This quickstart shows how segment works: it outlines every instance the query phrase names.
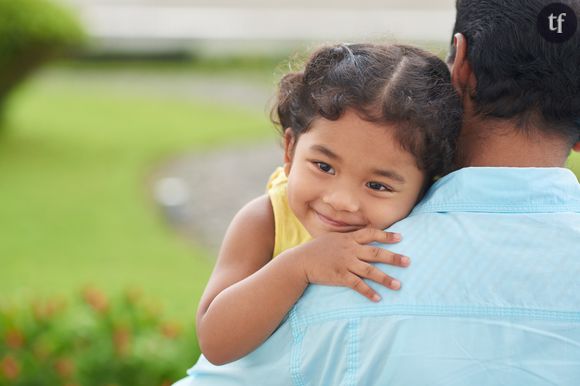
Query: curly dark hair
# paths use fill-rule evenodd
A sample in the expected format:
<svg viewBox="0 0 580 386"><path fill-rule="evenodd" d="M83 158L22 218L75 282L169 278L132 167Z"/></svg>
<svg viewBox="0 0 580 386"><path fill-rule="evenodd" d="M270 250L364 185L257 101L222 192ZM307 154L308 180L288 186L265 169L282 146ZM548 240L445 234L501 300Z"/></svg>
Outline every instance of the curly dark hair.
<svg viewBox="0 0 580 386"><path fill-rule="evenodd" d="M342 44L322 47L313 53L303 71L286 74L280 81L277 102L272 111L272 120L282 132L289 127L296 139L310 128L315 119L338 120L347 109L353 109L363 119L373 122L390 124L396 128L395 137L403 149L414 155L418 168L424 171L429 182L451 170L457 137L461 126L462 108L459 98L452 86L449 71L445 63L434 55L418 48L402 45L366 44Z"/></svg>

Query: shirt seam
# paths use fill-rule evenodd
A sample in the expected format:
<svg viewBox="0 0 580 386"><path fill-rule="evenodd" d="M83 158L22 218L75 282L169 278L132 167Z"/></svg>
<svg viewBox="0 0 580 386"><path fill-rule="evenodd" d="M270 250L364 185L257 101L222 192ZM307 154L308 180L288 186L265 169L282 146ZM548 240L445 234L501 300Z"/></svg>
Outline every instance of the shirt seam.
<svg viewBox="0 0 580 386"><path fill-rule="evenodd" d="M425 306L409 305L391 305L387 306L382 306L354 308L345 309L300 317L297 311L295 322L293 326L297 331L302 330L309 325L321 323L329 321L354 318L392 316L398 315L417 316L454 317L503 319L507 318L512 319L524 318L528 319L545 320L565 322L580 322L580 312L574 311L562 311L556 310L492 307L456 306L434 305Z"/></svg>
<svg viewBox="0 0 580 386"><path fill-rule="evenodd" d="M419 214L427 213L448 212L466 212L487 213L491 213L495 214L500 213L554 213L571 212L576 213L580 212L580 205L565 205L567 206L559 205L527 206L495 205L479 205L466 203L464 204L455 204L433 204L426 206L416 208L409 217Z"/></svg>
<svg viewBox="0 0 580 386"><path fill-rule="evenodd" d="M346 380L345 385L348 386L356 386L357 374L359 363L359 337L360 319L356 318L357 319L351 319L348 323L348 333L347 360L347 366L345 380Z"/></svg>
<svg viewBox="0 0 580 386"><path fill-rule="evenodd" d="M295 307L291 309L289 318L291 330L293 341L291 352L290 363L290 373L292 381L295 386L306 386L300 370L300 359L302 351L302 344L304 335L303 331L300 327L298 320L296 308Z"/></svg>

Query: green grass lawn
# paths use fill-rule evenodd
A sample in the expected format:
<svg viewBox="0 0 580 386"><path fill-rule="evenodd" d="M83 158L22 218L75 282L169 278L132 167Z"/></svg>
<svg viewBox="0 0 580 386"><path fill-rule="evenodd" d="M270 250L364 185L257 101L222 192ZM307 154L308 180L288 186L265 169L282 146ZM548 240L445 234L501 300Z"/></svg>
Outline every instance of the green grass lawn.
<svg viewBox="0 0 580 386"><path fill-rule="evenodd" d="M225 106L139 95L129 92L111 92L102 87L71 83L66 78L46 81L41 76L27 84L11 102L7 121L0 138L0 301L15 301L55 295L70 296L87 284L92 284L112 294L129 287L141 288L146 296L163 305L167 315L185 322L192 321L196 304L212 267L212 258L208 251L194 247L167 228L150 197L147 178L152 168L159 162L179 152L210 148L228 142L252 141L273 134L265 115Z"/></svg>

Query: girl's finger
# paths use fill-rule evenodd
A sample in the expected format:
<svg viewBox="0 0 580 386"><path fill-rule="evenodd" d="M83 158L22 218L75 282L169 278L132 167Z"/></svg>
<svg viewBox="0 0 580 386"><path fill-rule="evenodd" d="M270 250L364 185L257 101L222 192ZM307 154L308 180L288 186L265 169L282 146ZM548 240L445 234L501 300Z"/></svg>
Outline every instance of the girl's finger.
<svg viewBox="0 0 580 386"><path fill-rule="evenodd" d="M366 284L362 278L353 273L352 273L347 277L345 285L351 288L372 301L377 302L381 299L379 295L367 284Z"/></svg>
<svg viewBox="0 0 580 386"><path fill-rule="evenodd" d="M368 244L372 242L389 243L395 243L401 241L401 236L399 233L387 232L378 229L368 228L364 228L359 230L352 233L353 236L356 242L360 244Z"/></svg>
<svg viewBox="0 0 580 386"><path fill-rule="evenodd" d="M364 262L360 261L353 265L349 270L356 275L361 278L365 278L373 281L393 290L397 290L401 288L401 284L398 280L394 279L380 270L374 266Z"/></svg>
<svg viewBox="0 0 580 386"><path fill-rule="evenodd" d="M406 256L399 254L394 253L382 248L374 246L365 245L360 247L360 250L357 257L361 260L367 262L371 262L382 263L402 267L406 267L410 265L410 259Z"/></svg>

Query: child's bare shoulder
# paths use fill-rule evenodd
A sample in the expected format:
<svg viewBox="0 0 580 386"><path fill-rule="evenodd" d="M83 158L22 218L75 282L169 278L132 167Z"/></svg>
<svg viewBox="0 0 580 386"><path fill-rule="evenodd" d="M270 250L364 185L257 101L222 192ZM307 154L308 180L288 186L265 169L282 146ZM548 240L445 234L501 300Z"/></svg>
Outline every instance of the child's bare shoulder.
<svg viewBox="0 0 580 386"><path fill-rule="evenodd" d="M230 247L235 247L238 255L244 251L250 252L249 255L254 256L267 254L271 259L274 246L274 241L275 227L273 210L268 195L262 195L247 203L236 215L232 221L225 237L220 255L231 253Z"/></svg>
<svg viewBox="0 0 580 386"><path fill-rule="evenodd" d="M273 230L274 224L274 215L269 195L265 194L254 199L245 205L237 214L234 220L246 221L252 223L256 226L270 226Z"/></svg>

